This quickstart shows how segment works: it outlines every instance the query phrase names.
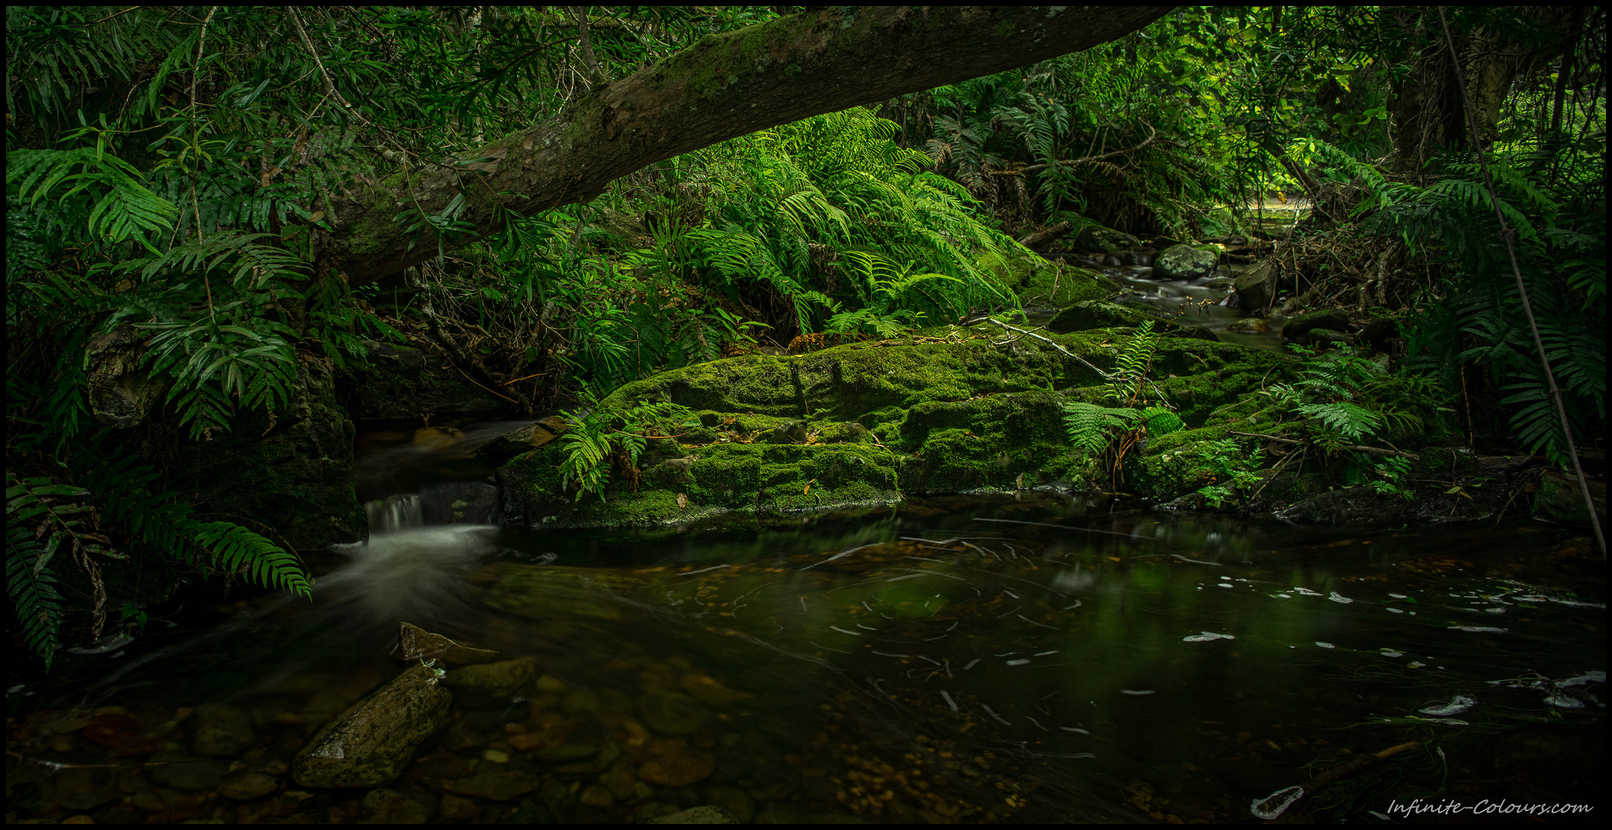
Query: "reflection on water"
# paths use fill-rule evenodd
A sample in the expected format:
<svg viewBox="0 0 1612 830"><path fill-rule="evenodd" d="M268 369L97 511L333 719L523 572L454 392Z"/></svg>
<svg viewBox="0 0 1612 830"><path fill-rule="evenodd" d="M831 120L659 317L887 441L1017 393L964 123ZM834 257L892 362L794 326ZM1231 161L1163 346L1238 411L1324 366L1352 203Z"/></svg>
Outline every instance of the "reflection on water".
<svg viewBox="0 0 1612 830"><path fill-rule="evenodd" d="M855 523L814 522L790 531L508 535L489 527L419 527L377 536L321 579L315 604L279 602L243 613L222 635L161 654L65 703L40 689L12 731L13 814L52 821L83 814L104 822L184 819L345 821L399 814L449 821L637 821L711 803L744 820L1005 821L1249 821L1249 804L1362 753L1419 740L1398 795L1428 796L1441 783L1476 797L1569 798L1603 779L1604 610L1574 582L1594 561L1581 542L1535 525L1338 537L1216 519L1164 518L1080 502L984 504L940 499ZM357 696L398 672L383 642L401 618L509 658L535 657L540 675L513 693L459 688L451 726L421 748L411 769L386 791L306 790L288 781L288 761L310 733ZM199 740L191 707L222 701L246 714L252 742L199 777L182 779L138 763L194 751ZM1334 810L1385 810L1386 784ZM87 765L51 770L37 760ZM1286 817L1313 809L1301 799Z"/></svg>

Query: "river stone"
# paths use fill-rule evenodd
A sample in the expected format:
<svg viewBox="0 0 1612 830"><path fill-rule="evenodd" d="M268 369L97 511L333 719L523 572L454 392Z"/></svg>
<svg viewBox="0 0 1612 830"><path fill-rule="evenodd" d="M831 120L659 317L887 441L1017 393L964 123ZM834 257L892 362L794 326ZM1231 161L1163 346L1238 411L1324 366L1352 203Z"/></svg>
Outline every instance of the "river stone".
<svg viewBox="0 0 1612 830"><path fill-rule="evenodd" d="M1153 276L1158 279L1175 280L1182 280L1206 277L1213 271L1219 260L1219 252L1198 248L1184 244L1177 244L1170 247L1159 253L1153 264Z"/></svg>
<svg viewBox="0 0 1612 830"><path fill-rule="evenodd" d="M730 786L707 786L705 790L706 799L713 805L727 813L738 823L749 823L755 814L755 799L742 789Z"/></svg>
<svg viewBox="0 0 1612 830"><path fill-rule="evenodd" d="M555 438L559 432L563 432L563 424L558 417L552 417L542 422L530 424L499 436L475 451L474 455L494 466L500 465L517 455L542 446Z"/></svg>
<svg viewBox="0 0 1612 830"><path fill-rule="evenodd" d="M598 754L600 748L596 744L576 742L569 742L541 749L534 753L534 757L539 760L550 763L560 763L593 757Z"/></svg>
<svg viewBox="0 0 1612 830"><path fill-rule="evenodd" d="M497 698L507 698L520 693L530 694L538 673L536 658L525 656L519 658L491 663L465 666L449 670L443 681L450 689L468 692L476 692Z"/></svg>
<svg viewBox="0 0 1612 830"><path fill-rule="evenodd" d="M207 703L197 707L191 717L195 724L195 735L192 747L197 754L217 758L230 758L238 755L252 744L255 736L249 715L239 707L222 703Z"/></svg>
<svg viewBox="0 0 1612 830"><path fill-rule="evenodd" d="M430 808L393 789L383 788L367 792L361 801L358 824L422 824L427 822L432 814Z"/></svg>
<svg viewBox="0 0 1612 830"><path fill-rule="evenodd" d="M1233 288L1238 298L1239 307L1250 313L1260 313L1270 306L1276 294L1276 281L1275 272L1272 262L1266 261L1247 270L1237 276L1233 284Z"/></svg>
<svg viewBox="0 0 1612 830"><path fill-rule="evenodd" d="M704 713L695 699L686 695L672 692L651 693L640 700L638 708L645 726L658 733L673 735L692 735L700 729L704 721Z"/></svg>
<svg viewBox="0 0 1612 830"><path fill-rule="evenodd" d="M600 784L608 789L617 798L627 800L635 798L640 784L629 761L624 758L617 761L611 769L600 776Z"/></svg>
<svg viewBox="0 0 1612 830"><path fill-rule="evenodd" d="M279 783L276 777L260 772L248 771L233 776L224 782L218 789L219 794L232 800L247 801L262 797L272 793L278 788Z"/></svg>
<svg viewBox="0 0 1612 830"><path fill-rule="evenodd" d="M650 744L651 759L639 767L638 776L644 781L652 785L677 787L695 784L710 776L715 769L715 759L708 754L691 748L682 739L658 739Z"/></svg>
<svg viewBox="0 0 1612 830"><path fill-rule="evenodd" d="M1283 337L1289 342L1306 342L1311 331L1317 328L1324 328L1336 331L1344 331L1348 329L1349 319L1347 313L1338 309L1327 309L1291 316L1283 326Z"/></svg>
<svg viewBox="0 0 1612 830"><path fill-rule="evenodd" d="M458 795L485 798L497 801L509 801L536 790L544 784L544 777L516 770L494 770L475 774L451 783L453 792Z"/></svg>
<svg viewBox="0 0 1612 830"><path fill-rule="evenodd" d="M700 806L650 820L650 824L729 824L740 823L717 806Z"/></svg>
<svg viewBox="0 0 1612 830"><path fill-rule="evenodd" d="M1270 327L1266 320L1259 318L1241 318L1227 325L1226 331L1235 333L1254 334L1263 333L1269 331Z"/></svg>
<svg viewBox="0 0 1612 830"><path fill-rule="evenodd" d="M607 807L614 802L615 797L609 789L599 785L591 785L581 790L578 802L585 806L596 807Z"/></svg>
<svg viewBox="0 0 1612 830"><path fill-rule="evenodd" d="M190 791L214 790L220 787L229 771L229 764L219 760L196 759L169 753L154 755L144 769L145 775L156 784L173 790Z"/></svg>
<svg viewBox="0 0 1612 830"><path fill-rule="evenodd" d="M403 621L400 625L399 641L390 654L397 659L408 661L420 659L438 659L451 664L487 663L496 658L496 651L463 646L444 636L432 633Z"/></svg>
<svg viewBox="0 0 1612 830"><path fill-rule="evenodd" d="M750 693L731 689L717 680L705 675L688 674L681 679L680 684L684 691L710 706L722 707L741 700L753 697Z"/></svg>
<svg viewBox="0 0 1612 830"><path fill-rule="evenodd" d="M417 664L356 703L323 727L300 751L293 762L293 779L304 787L378 786L392 782L403 770L418 745L445 725L453 695L441 686L433 664Z"/></svg>

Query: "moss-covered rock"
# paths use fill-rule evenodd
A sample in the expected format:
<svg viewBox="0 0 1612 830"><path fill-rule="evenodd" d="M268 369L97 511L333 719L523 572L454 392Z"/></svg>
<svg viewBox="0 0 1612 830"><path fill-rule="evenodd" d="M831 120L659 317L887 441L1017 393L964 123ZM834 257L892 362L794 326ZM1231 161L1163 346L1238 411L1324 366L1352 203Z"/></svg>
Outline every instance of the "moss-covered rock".
<svg viewBox="0 0 1612 830"><path fill-rule="evenodd" d="M1162 332L1179 328L1176 324L1158 319L1156 314L1142 308L1099 301L1082 301L1067 306L1046 325L1053 332L1063 333L1101 328L1134 327L1149 319L1155 321L1154 330Z"/></svg>
<svg viewBox="0 0 1612 830"><path fill-rule="evenodd" d="M206 510L260 532L271 527L275 539L302 550L367 539L367 518L356 494L353 446L356 428L337 401L331 372L318 362L299 362L297 379L289 407L271 425L266 414L250 413L237 418L229 432L215 435L210 442L182 445L172 468L171 486L204 502Z"/></svg>
<svg viewBox="0 0 1612 830"><path fill-rule="evenodd" d="M634 476L617 473L603 499L592 493L578 500L560 481L565 442L557 440L513 459L499 470L508 520L533 527L640 526L690 521L726 511L772 516L843 505L889 503L904 492L958 492L984 488L1011 489L1061 483L1083 485L1081 460L1072 456L1064 434L1062 407L1069 394L1098 389L1128 340L1129 330L1104 329L1004 342L956 328L949 337L856 343L798 356L750 355L686 367L624 386L600 405L605 410L661 400L696 409L700 426L683 429L676 440L651 441ZM1168 340L1161 342L1152 364L1160 391L1181 399L1183 417L1194 426L1265 378L1278 377L1291 361L1274 353L1206 341Z"/></svg>
<svg viewBox="0 0 1612 830"><path fill-rule="evenodd" d="M1190 279L1208 276L1218 263L1220 255L1219 250L1213 246L1196 246L1184 244L1177 244L1169 247L1158 254L1153 263L1153 272L1156 278L1169 280Z"/></svg>
<svg viewBox="0 0 1612 830"><path fill-rule="evenodd" d="M1098 271L1056 262L1042 261L1025 273L1022 279L1012 283L1013 290L1023 305L1031 307L1061 308L1077 302L1102 300L1118 292L1118 288Z"/></svg>

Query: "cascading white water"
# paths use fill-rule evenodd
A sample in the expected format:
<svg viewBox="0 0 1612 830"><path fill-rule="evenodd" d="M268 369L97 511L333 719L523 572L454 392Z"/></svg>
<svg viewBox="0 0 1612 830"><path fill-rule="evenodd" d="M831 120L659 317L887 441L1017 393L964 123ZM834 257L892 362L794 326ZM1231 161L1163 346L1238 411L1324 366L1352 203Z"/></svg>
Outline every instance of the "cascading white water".
<svg viewBox="0 0 1612 830"><path fill-rule="evenodd" d="M365 506L369 529L372 536L389 534L409 528L421 527L425 524L423 509L419 494L415 493L394 494L381 499L369 502Z"/></svg>

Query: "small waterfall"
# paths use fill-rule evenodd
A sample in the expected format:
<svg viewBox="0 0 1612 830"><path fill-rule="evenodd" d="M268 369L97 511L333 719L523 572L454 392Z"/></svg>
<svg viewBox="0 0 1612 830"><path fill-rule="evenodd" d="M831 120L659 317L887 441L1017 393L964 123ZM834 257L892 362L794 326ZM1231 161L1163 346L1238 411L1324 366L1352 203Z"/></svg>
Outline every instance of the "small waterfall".
<svg viewBox="0 0 1612 830"><path fill-rule="evenodd" d="M367 503L365 507L371 535L383 535L421 527L444 525L497 525L499 518L498 490L495 486L481 482L439 482L423 486L418 492L391 495Z"/></svg>
<svg viewBox="0 0 1612 830"><path fill-rule="evenodd" d="M416 493L391 495L379 500L368 502L365 506L369 529L372 535L390 534L405 529L423 526L425 524L420 495Z"/></svg>

